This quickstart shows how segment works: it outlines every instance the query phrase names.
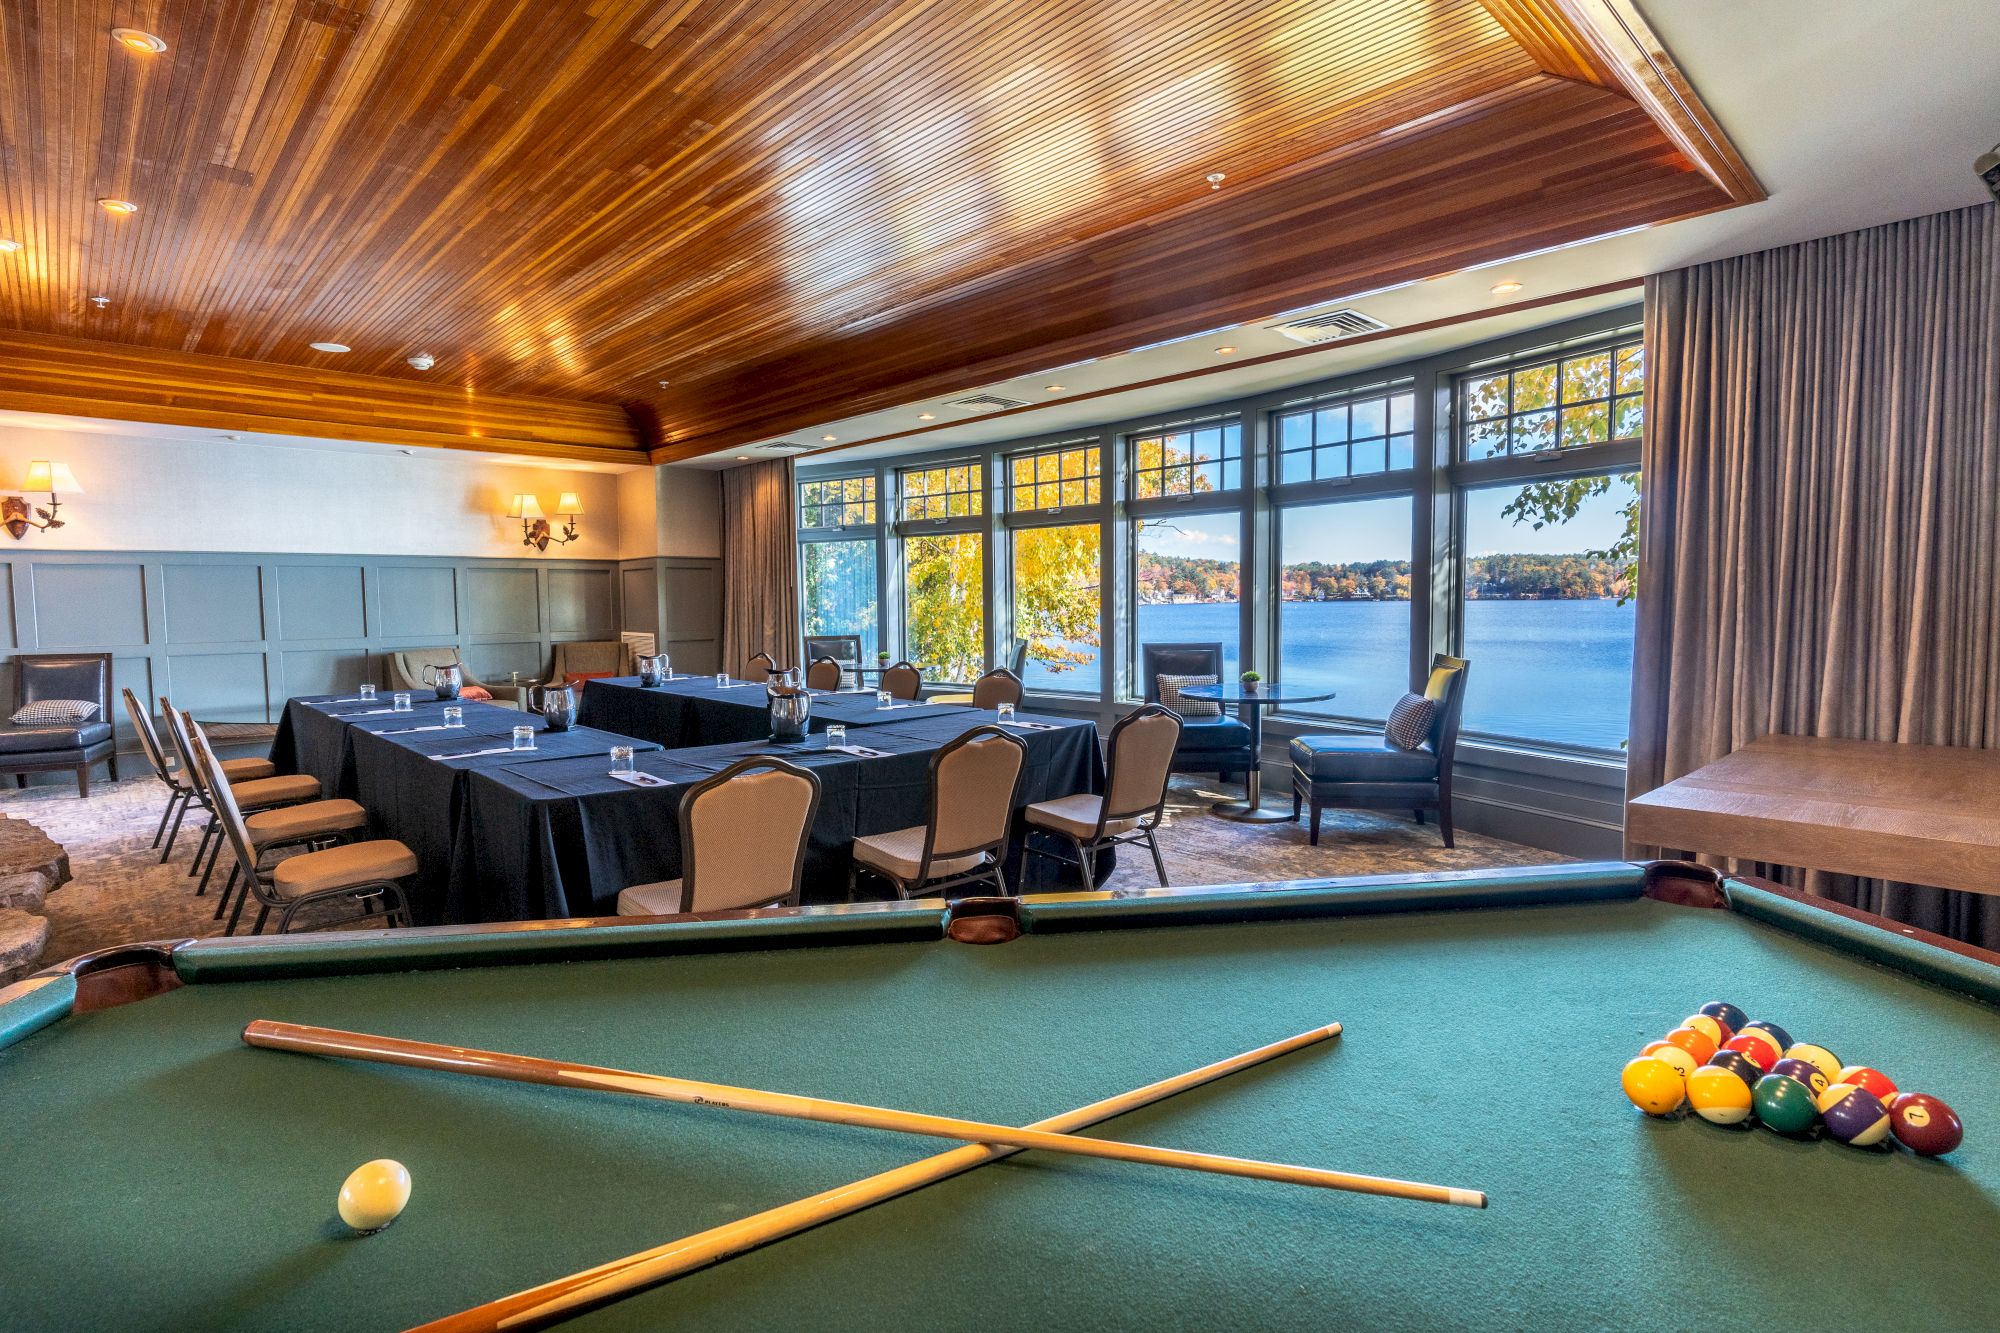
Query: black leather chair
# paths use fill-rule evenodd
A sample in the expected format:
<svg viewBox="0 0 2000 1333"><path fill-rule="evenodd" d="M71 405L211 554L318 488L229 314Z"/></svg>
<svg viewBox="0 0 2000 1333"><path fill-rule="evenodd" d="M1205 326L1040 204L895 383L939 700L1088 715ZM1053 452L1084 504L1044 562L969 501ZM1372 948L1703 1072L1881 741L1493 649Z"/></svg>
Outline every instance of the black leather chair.
<svg viewBox="0 0 2000 1333"><path fill-rule="evenodd" d="M1452 770L1469 666L1469 660L1437 654L1424 694L1438 703L1425 746L1412 752L1391 744L1382 733L1296 736L1288 747L1293 764L1293 820L1298 819L1302 804L1310 809L1309 842L1318 846L1321 811L1326 807L1409 808L1421 824L1425 809L1436 810L1444 847L1455 846L1452 819Z"/></svg>
<svg viewBox="0 0 2000 1333"><path fill-rule="evenodd" d="M100 653L25 654L14 657L20 677L15 706L50 700L79 700L97 703L97 712L86 721L28 725L0 724L0 772L14 773L18 787L26 787L28 773L71 769L76 775L79 797L88 797L90 767L101 760L107 763L111 780L119 779L110 709L111 656Z"/></svg>
<svg viewBox="0 0 2000 1333"><path fill-rule="evenodd" d="M1183 727L1173 756L1173 772L1216 772L1225 783L1251 771L1257 763L1250 727L1231 715L1187 716L1183 708ZM1149 643L1141 645L1142 692L1145 702L1173 704L1161 698L1159 676L1210 676L1220 681L1223 645L1216 643Z"/></svg>

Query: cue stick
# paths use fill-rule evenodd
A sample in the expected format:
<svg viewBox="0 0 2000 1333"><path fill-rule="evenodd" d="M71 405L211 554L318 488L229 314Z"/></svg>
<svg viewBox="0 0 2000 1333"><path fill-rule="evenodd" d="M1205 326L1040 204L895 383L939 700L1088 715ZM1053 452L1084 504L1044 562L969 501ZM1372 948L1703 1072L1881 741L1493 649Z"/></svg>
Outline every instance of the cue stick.
<svg viewBox="0 0 2000 1333"><path fill-rule="evenodd" d="M1014 1155L1022 1149L981 1143L962 1146L548 1282L423 1325L411 1333L493 1333L540 1328L967 1171ZM1342 1026L1336 1022L1034 1123L1033 1128L1055 1132L1079 1130L1339 1035Z"/></svg>
<svg viewBox="0 0 2000 1333"><path fill-rule="evenodd" d="M423 1068L503 1080L634 1095L685 1104L1064 1153L1420 1201L1484 1207L1484 1195L1476 1191L1306 1167L1077 1136L623 1070L267 1020L253 1020L243 1031L244 1043L257 1047Z"/></svg>

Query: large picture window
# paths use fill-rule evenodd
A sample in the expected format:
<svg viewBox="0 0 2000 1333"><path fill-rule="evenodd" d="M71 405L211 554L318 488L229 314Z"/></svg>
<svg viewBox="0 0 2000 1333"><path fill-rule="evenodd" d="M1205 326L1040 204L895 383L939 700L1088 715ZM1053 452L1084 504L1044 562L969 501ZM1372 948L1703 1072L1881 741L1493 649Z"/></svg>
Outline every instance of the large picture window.
<svg viewBox="0 0 2000 1333"><path fill-rule="evenodd" d="M803 603L806 635L859 635L864 660L872 659L877 649L877 560L874 540L811 541L802 545Z"/></svg>
<svg viewBox="0 0 2000 1333"><path fill-rule="evenodd" d="M1096 692L1099 687L1102 606L1101 579L1102 527L1095 523L1017 528L1012 534L1013 622L1016 635L1028 642L1023 681L1031 689Z"/></svg>
<svg viewBox="0 0 2000 1333"><path fill-rule="evenodd" d="M1235 509L1225 513L1178 515L1133 521L1135 628L1136 643L1221 642L1224 679L1233 679L1240 671L1241 519Z"/></svg>
<svg viewBox="0 0 2000 1333"><path fill-rule="evenodd" d="M1279 413L1275 422L1279 451L1278 480L1283 483L1335 480L1409 470L1414 466L1414 392L1403 391L1365 394L1322 403L1308 409Z"/></svg>
<svg viewBox="0 0 2000 1333"><path fill-rule="evenodd" d="M923 668L927 679L958 682L972 681L982 672L985 658L983 535L964 532L906 537L902 543L905 578L905 652L909 660Z"/></svg>
<svg viewBox="0 0 2000 1333"><path fill-rule="evenodd" d="M1462 457L1471 460L1531 454L1639 439L1643 423L1644 345L1635 339L1500 371L1463 376L1459 383Z"/></svg>
<svg viewBox="0 0 2000 1333"><path fill-rule="evenodd" d="M1407 687L1410 673L1412 501L1407 495L1286 508L1281 515L1278 678L1285 686L1331 689L1333 699L1288 707L1287 711L1383 721Z"/></svg>

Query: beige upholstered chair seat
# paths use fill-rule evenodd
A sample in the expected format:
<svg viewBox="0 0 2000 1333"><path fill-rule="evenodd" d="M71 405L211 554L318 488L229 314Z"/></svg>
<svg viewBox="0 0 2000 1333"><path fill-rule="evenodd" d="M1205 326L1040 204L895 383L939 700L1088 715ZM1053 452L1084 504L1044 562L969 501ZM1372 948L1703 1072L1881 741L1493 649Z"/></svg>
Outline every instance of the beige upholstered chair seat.
<svg viewBox="0 0 2000 1333"><path fill-rule="evenodd" d="M384 880L398 880L418 873L418 860L407 846L392 839L348 844L284 859L270 869L271 884L280 897L296 897Z"/></svg>
<svg viewBox="0 0 2000 1333"><path fill-rule="evenodd" d="M268 759L246 757L221 761L221 772L233 784L274 776L277 770L274 764Z"/></svg>
<svg viewBox="0 0 2000 1333"><path fill-rule="evenodd" d="M675 880L629 886L621 891L615 904L619 916L650 916L678 914L681 910L683 882L680 878Z"/></svg>
<svg viewBox="0 0 2000 1333"><path fill-rule="evenodd" d="M238 807L246 810L319 798L322 794L319 781L310 775L297 774L258 778L243 782L230 782L230 790Z"/></svg>
<svg viewBox="0 0 2000 1333"><path fill-rule="evenodd" d="M365 809L355 801L344 799L331 799L269 809L245 816L245 825L250 834L252 845L259 848L294 839L357 830L366 826L367 816Z"/></svg>
<svg viewBox="0 0 2000 1333"><path fill-rule="evenodd" d="M1102 798L1091 794L1076 794L1031 805L1026 808L1025 817L1030 824L1063 832L1078 838L1090 838L1096 834ZM1106 835L1120 835L1138 827L1140 820L1137 816L1108 822L1103 830Z"/></svg>
<svg viewBox="0 0 2000 1333"><path fill-rule="evenodd" d="M920 872L927 830L925 826L916 826L891 832L857 838L853 845L853 853L857 861L872 868L886 872L906 881L914 879ZM928 876L933 879L949 877L970 872L982 863L982 856L975 855L932 860Z"/></svg>

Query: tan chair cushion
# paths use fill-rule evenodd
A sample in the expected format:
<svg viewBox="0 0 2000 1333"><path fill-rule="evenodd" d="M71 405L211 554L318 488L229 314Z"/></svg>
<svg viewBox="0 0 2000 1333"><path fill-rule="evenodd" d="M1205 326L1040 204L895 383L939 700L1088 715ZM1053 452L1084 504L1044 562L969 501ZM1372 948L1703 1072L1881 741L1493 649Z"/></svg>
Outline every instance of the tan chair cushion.
<svg viewBox="0 0 2000 1333"><path fill-rule="evenodd" d="M258 758L225 759L221 763L222 774L233 784L251 780L270 777L276 774L276 767L270 760Z"/></svg>
<svg viewBox="0 0 2000 1333"><path fill-rule="evenodd" d="M856 838L853 848L854 858L863 865L886 872L904 881L913 881L918 875L927 831L925 826L916 826L891 832ZM930 867L930 877L937 878L965 873L980 867L985 857L976 855L933 861Z"/></svg>
<svg viewBox="0 0 2000 1333"><path fill-rule="evenodd" d="M619 916L649 916L678 914L681 910L682 880L676 880L629 886L621 891L615 904Z"/></svg>
<svg viewBox="0 0 2000 1333"><path fill-rule="evenodd" d="M392 839L352 843L291 857L277 863L271 870L272 886L281 897L297 897L316 892L351 887L379 880L398 880L417 873L419 861L406 845Z"/></svg>
<svg viewBox="0 0 2000 1333"><path fill-rule="evenodd" d="M331 799L275 808L247 815L244 822L253 846L260 847L296 838L356 830L365 827L367 820L366 810L359 803L346 799Z"/></svg>
<svg viewBox="0 0 2000 1333"><path fill-rule="evenodd" d="M1094 835L1102 801L1101 797L1089 794L1077 794L1031 805L1026 808L1025 817L1030 824L1061 831L1078 838L1088 838ZM1136 817L1108 822L1104 831L1106 835L1116 835L1131 831L1140 823Z"/></svg>
<svg viewBox="0 0 2000 1333"><path fill-rule="evenodd" d="M230 783L230 791L239 808L246 811L306 800L316 800L322 795L319 781L310 775L298 774L253 779L248 781Z"/></svg>

